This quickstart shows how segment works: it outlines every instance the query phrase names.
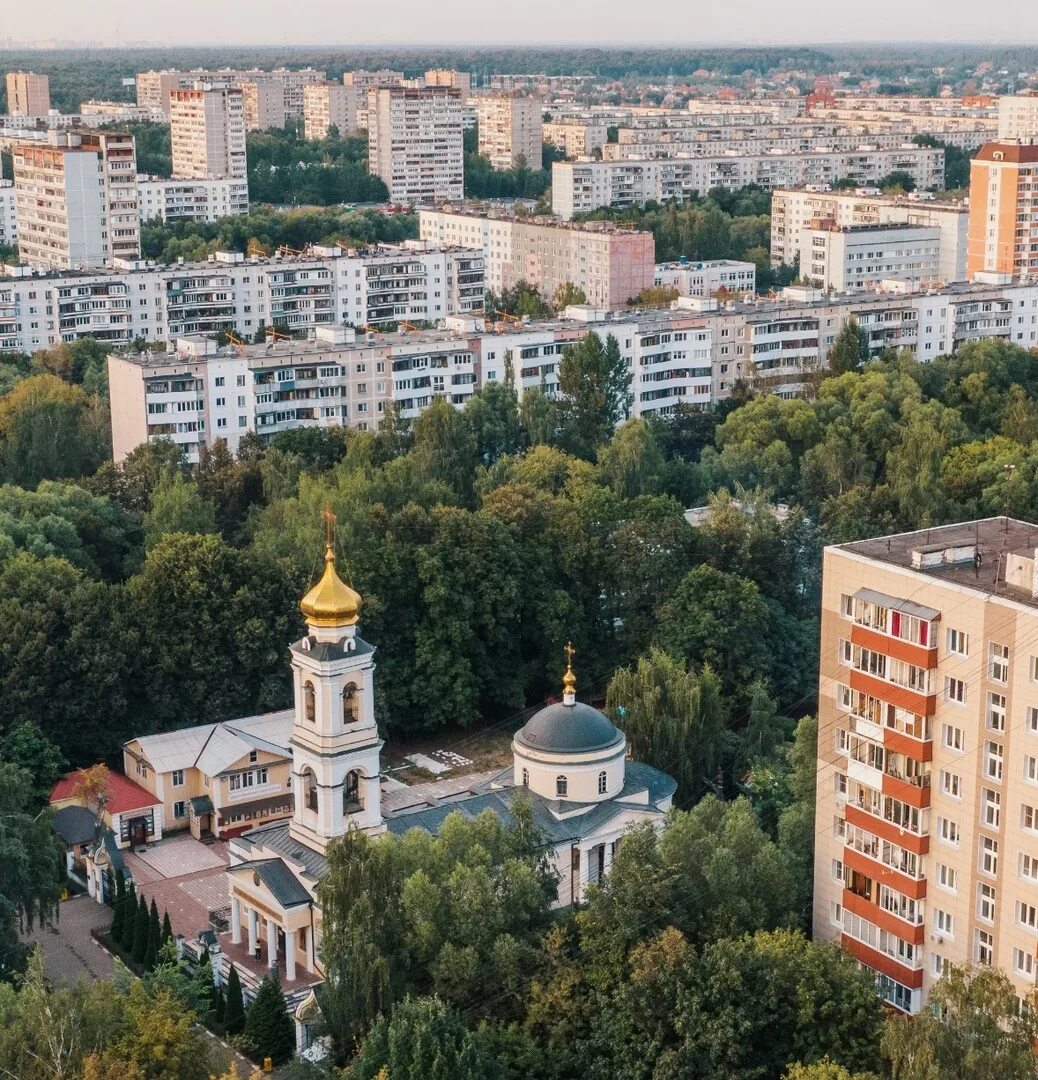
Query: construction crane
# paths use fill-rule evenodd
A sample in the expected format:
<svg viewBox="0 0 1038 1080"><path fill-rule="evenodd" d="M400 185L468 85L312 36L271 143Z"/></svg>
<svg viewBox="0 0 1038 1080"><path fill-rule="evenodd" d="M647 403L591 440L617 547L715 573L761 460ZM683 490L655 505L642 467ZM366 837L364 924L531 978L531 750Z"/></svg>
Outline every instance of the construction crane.
<svg viewBox="0 0 1038 1080"><path fill-rule="evenodd" d="M514 314L498 309L493 312L497 315L510 322L522 325L522 320Z"/></svg>
<svg viewBox="0 0 1038 1080"><path fill-rule="evenodd" d="M228 342L238 349L239 353L244 353L247 343L233 332L227 331L226 335Z"/></svg>
<svg viewBox="0 0 1038 1080"><path fill-rule="evenodd" d="M246 253L248 257L267 257L269 253L268 249L254 237L249 240Z"/></svg>
<svg viewBox="0 0 1038 1080"><path fill-rule="evenodd" d="M288 255L297 256L305 255L305 250L296 249L286 245L279 245L275 250L277 255L282 256Z"/></svg>
<svg viewBox="0 0 1038 1080"><path fill-rule="evenodd" d="M272 338L275 342L279 340L292 340L291 334L285 333L272 326L266 326L264 332L265 338Z"/></svg>
<svg viewBox="0 0 1038 1080"><path fill-rule="evenodd" d="M414 324L404 320L399 320L397 324L398 329L410 331L417 331L419 328Z"/></svg>

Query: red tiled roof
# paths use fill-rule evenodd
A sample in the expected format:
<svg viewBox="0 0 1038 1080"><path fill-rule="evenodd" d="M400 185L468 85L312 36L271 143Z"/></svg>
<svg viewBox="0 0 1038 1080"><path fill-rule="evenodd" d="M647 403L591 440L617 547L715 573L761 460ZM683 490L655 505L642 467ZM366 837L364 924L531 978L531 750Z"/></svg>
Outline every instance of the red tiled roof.
<svg viewBox="0 0 1038 1080"><path fill-rule="evenodd" d="M110 813L118 813L160 805L161 801L145 789L121 773L109 772L106 786L107 794L106 810ZM74 798L76 788L80 780L81 771L74 771L69 773L55 784L50 794L50 803Z"/></svg>

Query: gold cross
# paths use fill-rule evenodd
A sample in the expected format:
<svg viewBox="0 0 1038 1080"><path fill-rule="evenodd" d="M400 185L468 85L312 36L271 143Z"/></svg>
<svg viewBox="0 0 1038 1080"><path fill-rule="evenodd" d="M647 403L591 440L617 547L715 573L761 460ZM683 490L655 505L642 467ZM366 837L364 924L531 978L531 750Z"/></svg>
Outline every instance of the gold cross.
<svg viewBox="0 0 1038 1080"><path fill-rule="evenodd" d="M575 650L573 647L571 642L567 642L566 646L563 648L567 656L567 666L572 667L572 659L575 654Z"/></svg>
<svg viewBox="0 0 1038 1080"><path fill-rule="evenodd" d="M326 548L328 552L334 552L334 530L336 522L336 517L332 511L330 502L326 501L322 515L325 524L326 544Z"/></svg>

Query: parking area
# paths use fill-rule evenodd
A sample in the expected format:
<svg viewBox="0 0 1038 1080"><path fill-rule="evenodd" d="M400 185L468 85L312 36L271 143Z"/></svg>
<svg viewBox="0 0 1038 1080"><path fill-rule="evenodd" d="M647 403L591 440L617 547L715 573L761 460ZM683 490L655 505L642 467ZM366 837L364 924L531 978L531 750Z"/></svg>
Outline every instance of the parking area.
<svg viewBox="0 0 1038 1080"><path fill-rule="evenodd" d="M54 982L69 985L85 980L97 980L109 977L113 970L113 959L91 938L91 929L105 929L111 924L112 910L84 895L61 902L57 924L50 927L35 926L33 932L25 936L27 941L40 946L43 956L45 972Z"/></svg>
<svg viewBox="0 0 1038 1080"><path fill-rule="evenodd" d="M215 921L218 925L228 917L229 899L224 869L228 861L226 846L220 842L205 845L186 833L163 839L140 852L124 852L124 859L140 893L150 901L154 898L160 914L168 911L173 932L192 938Z"/></svg>

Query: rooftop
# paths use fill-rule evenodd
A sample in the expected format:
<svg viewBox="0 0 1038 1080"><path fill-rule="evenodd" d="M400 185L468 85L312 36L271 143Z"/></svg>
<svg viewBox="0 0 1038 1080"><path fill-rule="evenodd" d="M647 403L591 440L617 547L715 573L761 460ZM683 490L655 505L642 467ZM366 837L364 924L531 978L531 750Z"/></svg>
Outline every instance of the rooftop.
<svg viewBox="0 0 1038 1080"><path fill-rule="evenodd" d="M1038 594L1035 589L1034 566L1038 541L1038 525L1006 517L995 517L838 545L835 549L848 552L883 563L908 569L931 578L990 596L998 596L1038 608Z"/></svg>
<svg viewBox="0 0 1038 1080"><path fill-rule="evenodd" d="M110 770L107 778L106 789L107 795L106 812L114 814L161 805L161 801L145 789L121 773ZM78 799L76 792L82 773L79 769L69 773L55 784L51 791L49 800L52 804L56 802Z"/></svg>

